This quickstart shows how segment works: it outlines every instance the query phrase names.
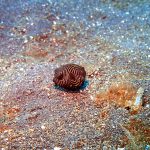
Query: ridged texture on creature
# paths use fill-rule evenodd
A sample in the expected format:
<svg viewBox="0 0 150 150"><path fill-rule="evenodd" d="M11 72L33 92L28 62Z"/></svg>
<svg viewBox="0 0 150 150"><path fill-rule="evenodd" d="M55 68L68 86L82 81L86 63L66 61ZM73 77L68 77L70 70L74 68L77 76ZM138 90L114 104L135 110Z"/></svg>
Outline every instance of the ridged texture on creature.
<svg viewBox="0 0 150 150"><path fill-rule="evenodd" d="M66 89L76 89L80 88L80 87L84 81L85 79L86 73L84 67L74 64L67 64L65 65L64 65L59 68L58 68L55 70L53 82L54 82L56 86L57 85Z"/></svg>

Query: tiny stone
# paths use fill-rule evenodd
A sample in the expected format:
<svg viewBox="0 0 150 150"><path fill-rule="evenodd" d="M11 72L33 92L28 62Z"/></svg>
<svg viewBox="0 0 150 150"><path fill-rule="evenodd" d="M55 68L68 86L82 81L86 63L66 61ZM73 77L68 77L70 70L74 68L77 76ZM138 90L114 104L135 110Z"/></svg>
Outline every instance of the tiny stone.
<svg viewBox="0 0 150 150"><path fill-rule="evenodd" d="M44 131L46 128L43 124L41 127Z"/></svg>
<svg viewBox="0 0 150 150"><path fill-rule="evenodd" d="M61 148L59 147L54 147L54 150L61 150Z"/></svg>

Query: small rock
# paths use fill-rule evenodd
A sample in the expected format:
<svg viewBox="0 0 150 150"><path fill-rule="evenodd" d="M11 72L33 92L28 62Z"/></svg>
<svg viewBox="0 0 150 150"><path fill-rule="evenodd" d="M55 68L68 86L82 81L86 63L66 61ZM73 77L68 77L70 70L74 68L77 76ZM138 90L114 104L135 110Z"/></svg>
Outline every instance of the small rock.
<svg viewBox="0 0 150 150"><path fill-rule="evenodd" d="M47 128L43 125L42 124L41 129L45 130Z"/></svg>
<svg viewBox="0 0 150 150"><path fill-rule="evenodd" d="M54 150L61 150L61 148L59 147L54 147Z"/></svg>

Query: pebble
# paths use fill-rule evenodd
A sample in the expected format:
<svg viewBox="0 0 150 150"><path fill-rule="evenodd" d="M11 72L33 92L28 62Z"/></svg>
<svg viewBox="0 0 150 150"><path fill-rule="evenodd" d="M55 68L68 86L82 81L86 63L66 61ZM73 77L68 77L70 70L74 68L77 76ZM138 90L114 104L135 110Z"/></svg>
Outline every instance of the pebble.
<svg viewBox="0 0 150 150"><path fill-rule="evenodd" d="M43 125L41 126L42 130L45 130L47 128Z"/></svg>
<svg viewBox="0 0 150 150"><path fill-rule="evenodd" d="M61 148L59 147L54 147L54 150L61 150Z"/></svg>

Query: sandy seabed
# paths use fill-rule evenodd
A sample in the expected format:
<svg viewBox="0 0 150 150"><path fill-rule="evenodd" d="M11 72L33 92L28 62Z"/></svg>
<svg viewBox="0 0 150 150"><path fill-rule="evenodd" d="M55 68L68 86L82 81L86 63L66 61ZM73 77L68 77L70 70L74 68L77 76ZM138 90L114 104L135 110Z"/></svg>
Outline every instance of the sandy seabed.
<svg viewBox="0 0 150 150"><path fill-rule="evenodd" d="M112 150L150 150L149 124L150 80L150 43L149 39L150 33L150 5L148 0L127 1L91 0L86 1L84 0L62 0L61 2L57 0L29 1L14 0L8 1L0 0L0 134L0 148L3 150L31 150L29 149L44 150ZM78 92L64 91L54 87L53 81L54 71L57 67L69 63L74 63L83 66L87 72L85 88ZM137 97L139 97L140 103L135 107Z"/></svg>

